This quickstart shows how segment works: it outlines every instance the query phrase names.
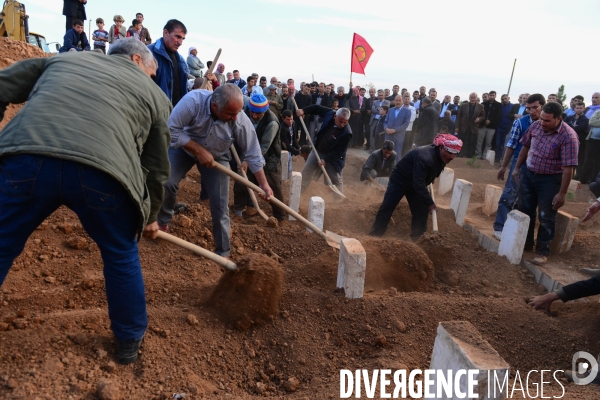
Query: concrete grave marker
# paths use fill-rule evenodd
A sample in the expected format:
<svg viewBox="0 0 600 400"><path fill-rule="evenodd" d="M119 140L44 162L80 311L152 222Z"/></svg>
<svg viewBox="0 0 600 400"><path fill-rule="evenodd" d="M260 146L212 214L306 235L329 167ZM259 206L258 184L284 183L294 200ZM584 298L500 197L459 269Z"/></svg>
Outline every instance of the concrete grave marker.
<svg viewBox="0 0 600 400"><path fill-rule="evenodd" d="M473 186L470 182L458 178L455 182L450 205L450 208L454 210L456 223L461 226L464 224L465 219Z"/></svg>
<svg viewBox="0 0 600 400"><path fill-rule="evenodd" d="M551 244L551 254L560 254L570 250L579 222L579 218L565 212L559 210L556 218L555 231L555 237Z"/></svg>
<svg viewBox="0 0 600 400"><path fill-rule="evenodd" d="M322 198L317 196L312 196L309 203L308 216L308 220L318 228L321 230L323 230L324 219L325 203ZM308 231L312 233L312 231L307 228Z"/></svg>
<svg viewBox="0 0 600 400"><path fill-rule="evenodd" d="M498 248L498 255L506 257L510 263L516 265L520 264L525 244L530 221L529 216L517 210L513 210L507 215L507 219L504 225L501 238L500 244Z"/></svg>
<svg viewBox="0 0 600 400"><path fill-rule="evenodd" d="M454 180L454 170L450 168L445 167L439 177L438 195L442 196L451 190L453 186Z"/></svg>
<svg viewBox="0 0 600 400"><path fill-rule="evenodd" d="M339 258L337 283L336 287L344 289L346 297L351 299L363 297L364 289L364 283L366 271L366 254L365 250L358 240L351 238L346 238L341 240Z"/></svg>
<svg viewBox="0 0 600 400"><path fill-rule="evenodd" d="M484 201L482 208L483 213L488 216L489 216L497 212L498 206L498 202L503 191L501 187L493 185L486 185Z"/></svg>
<svg viewBox="0 0 600 400"><path fill-rule="evenodd" d="M502 393L497 389L495 395L493 390L494 378L502 384L505 376L509 373L509 366L493 347L485 340L472 324L466 321L439 322L429 369L443 372L447 378L447 371L451 369L453 380L459 370L480 370L474 377L478 384L473 391L477 397L468 397L468 387L467 375L463 375L459 381L460 392L464 393L468 398L503 400L506 392ZM435 399L458 399L455 385L451 385L451 398L443 389L440 396ZM437 377L433 374L432 379L437 382ZM504 385L505 391L508 385ZM488 383L490 388L488 392Z"/></svg>
<svg viewBox="0 0 600 400"><path fill-rule="evenodd" d="M299 172L292 172L290 188L289 207L293 210L297 212L299 211L299 207L301 191L302 174ZM293 216L289 215L289 220L294 222L295 218Z"/></svg>

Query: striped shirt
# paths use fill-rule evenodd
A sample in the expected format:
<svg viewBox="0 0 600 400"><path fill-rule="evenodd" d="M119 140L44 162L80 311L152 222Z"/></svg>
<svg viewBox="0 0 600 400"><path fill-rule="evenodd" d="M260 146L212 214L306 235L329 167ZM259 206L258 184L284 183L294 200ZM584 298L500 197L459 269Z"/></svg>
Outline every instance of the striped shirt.
<svg viewBox="0 0 600 400"><path fill-rule="evenodd" d="M514 149L513 163L517 162L519 154L522 148L522 144L520 142L524 134L532 123L534 122L530 115L526 115L514 121L511 131L509 139L506 145L508 147Z"/></svg>
<svg viewBox="0 0 600 400"><path fill-rule="evenodd" d="M183 147L191 140L201 145L216 158L223 156L228 152L234 140L241 150L252 172L256 173L264 167L265 163L253 124L243 111L239 113L236 120L226 122L213 118L210 111L210 102L213 92L205 90L195 90L186 94L174 108L168 122L171 135L171 146L175 148Z"/></svg>
<svg viewBox="0 0 600 400"><path fill-rule="evenodd" d="M541 121L535 121L525 133L520 142L524 147L529 147L529 150L526 162L527 168L534 173L539 174L555 174L562 173L563 167L574 166L578 165L578 156L579 142L578 137L575 131L565 123L561 121L558 129L551 132L545 132L541 125Z"/></svg>

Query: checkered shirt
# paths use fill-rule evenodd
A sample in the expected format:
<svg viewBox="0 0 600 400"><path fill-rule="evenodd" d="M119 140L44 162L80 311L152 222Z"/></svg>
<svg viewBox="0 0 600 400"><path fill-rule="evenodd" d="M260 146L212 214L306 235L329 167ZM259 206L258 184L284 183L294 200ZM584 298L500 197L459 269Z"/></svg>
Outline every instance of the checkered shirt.
<svg viewBox="0 0 600 400"><path fill-rule="evenodd" d="M534 173L539 174L555 174L562 173L564 167L578 165L578 158L579 142L578 137L575 131L565 123L562 120L557 130L550 132L544 132L541 125L541 121L536 121L528 128L520 142L524 146L529 147L529 150L526 162L527 168Z"/></svg>

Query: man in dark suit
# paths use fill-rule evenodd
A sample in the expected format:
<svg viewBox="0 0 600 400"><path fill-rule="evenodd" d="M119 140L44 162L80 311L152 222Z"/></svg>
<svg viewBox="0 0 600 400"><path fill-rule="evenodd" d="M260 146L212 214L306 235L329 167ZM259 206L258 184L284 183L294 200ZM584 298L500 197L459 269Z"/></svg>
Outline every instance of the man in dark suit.
<svg viewBox="0 0 600 400"><path fill-rule="evenodd" d="M457 134L464 144L460 153L459 156L470 158L475 154L475 149L478 132L479 123L485 119L485 110L483 104L477 104L477 94L472 92L469 96L469 102L462 104L457 115L455 133Z"/></svg>
<svg viewBox="0 0 600 400"><path fill-rule="evenodd" d="M528 92L524 94L520 95L518 103L517 103L513 105L509 115L512 115L513 120L516 120L529 113L526 111L527 99L529 96Z"/></svg>
<svg viewBox="0 0 600 400"><path fill-rule="evenodd" d="M240 89L244 88L247 84L240 76L240 74L238 70L234 70L233 73L233 79L230 80L226 82L228 83L232 83L237 85Z"/></svg>
<svg viewBox="0 0 600 400"><path fill-rule="evenodd" d="M73 20L77 19L83 21L87 20L86 19L85 5L87 2L87 0L64 0L63 13L66 17L66 31L70 30L73 25Z"/></svg>
<svg viewBox="0 0 600 400"><path fill-rule="evenodd" d="M433 107L431 98L426 97L421 100L422 109L415 124L417 133L415 139L415 145L418 147L428 145L433 143L433 140L438 132L438 126L439 114L438 110Z"/></svg>

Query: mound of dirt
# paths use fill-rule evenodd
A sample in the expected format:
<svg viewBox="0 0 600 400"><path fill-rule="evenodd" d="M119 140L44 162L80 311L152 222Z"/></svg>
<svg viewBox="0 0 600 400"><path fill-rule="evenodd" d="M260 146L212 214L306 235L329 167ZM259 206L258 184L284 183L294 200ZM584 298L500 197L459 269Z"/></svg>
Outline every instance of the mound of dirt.
<svg viewBox="0 0 600 400"><path fill-rule="evenodd" d="M253 325L261 325L273 319L279 310L279 302L282 296L283 284L283 271L280 265L271 258L263 254L248 254L240 259L237 264L239 268L235 271L226 271L218 283L209 300L208 304L214 307L218 312L220 318L233 323L238 330L245 331Z"/></svg>
<svg viewBox="0 0 600 400"><path fill-rule="evenodd" d="M382 290L393 288L400 292L427 291L435 279L433 264L426 253L418 246L412 242L401 240L383 240L372 238L365 238L360 241L367 254L367 262L369 267L366 272L365 289Z"/></svg>
<svg viewBox="0 0 600 400"><path fill-rule="evenodd" d="M19 61L26 59L44 57L48 57L52 54L46 53L39 48L26 43L13 40L6 38L0 37L0 69L6 68ZM12 104L7 107L4 118L0 123L0 129L1 131L4 127L18 112L21 109L22 105L12 105Z"/></svg>

